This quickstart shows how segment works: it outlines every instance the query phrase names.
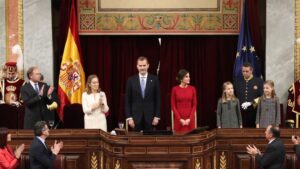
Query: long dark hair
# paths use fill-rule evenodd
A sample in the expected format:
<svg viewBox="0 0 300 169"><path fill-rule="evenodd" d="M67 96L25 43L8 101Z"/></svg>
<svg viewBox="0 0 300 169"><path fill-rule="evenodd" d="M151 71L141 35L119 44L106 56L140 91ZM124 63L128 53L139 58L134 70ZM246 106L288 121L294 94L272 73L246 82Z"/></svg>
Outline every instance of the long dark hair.
<svg viewBox="0 0 300 169"><path fill-rule="evenodd" d="M7 143L7 137L9 133L9 132L8 128L2 127L0 129L0 148L2 149L6 147Z"/></svg>

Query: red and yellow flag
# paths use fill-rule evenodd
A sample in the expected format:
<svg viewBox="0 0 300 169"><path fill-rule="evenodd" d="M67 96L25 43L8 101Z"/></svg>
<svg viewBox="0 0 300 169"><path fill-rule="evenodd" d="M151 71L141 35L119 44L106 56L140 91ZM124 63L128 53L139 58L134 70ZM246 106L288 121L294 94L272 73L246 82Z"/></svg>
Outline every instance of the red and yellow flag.
<svg viewBox="0 0 300 169"><path fill-rule="evenodd" d="M85 88L85 75L82 64L80 44L79 41L77 21L77 17L76 17L74 0L72 0L69 28L62 59L61 64L59 76L58 95L60 99L60 105L58 111L59 116L62 121L63 119L63 114L64 106L69 104L78 103L80 104L81 102L82 93Z"/></svg>

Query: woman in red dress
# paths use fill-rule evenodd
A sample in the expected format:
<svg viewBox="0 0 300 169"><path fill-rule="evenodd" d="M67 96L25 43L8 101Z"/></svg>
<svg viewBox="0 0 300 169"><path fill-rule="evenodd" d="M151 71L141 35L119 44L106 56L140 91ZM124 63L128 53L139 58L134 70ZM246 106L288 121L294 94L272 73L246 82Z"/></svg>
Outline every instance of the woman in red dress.
<svg viewBox="0 0 300 169"><path fill-rule="evenodd" d="M0 169L16 169L19 164L19 160L23 151L25 147L25 145L23 144L18 147L17 148L14 153L12 149L7 143L7 142L11 141L11 135L8 130L7 128L0 128Z"/></svg>
<svg viewBox="0 0 300 169"><path fill-rule="evenodd" d="M197 100L196 91L195 87L194 87L188 84L190 84L190 75L188 71L184 69L181 69L178 73L176 79L180 84L172 88L171 99L171 108L173 112L174 116L173 118L174 120L174 126L173 130L176 132L187 132L193 130L195 127L195 116L197 105Z"/></svg>

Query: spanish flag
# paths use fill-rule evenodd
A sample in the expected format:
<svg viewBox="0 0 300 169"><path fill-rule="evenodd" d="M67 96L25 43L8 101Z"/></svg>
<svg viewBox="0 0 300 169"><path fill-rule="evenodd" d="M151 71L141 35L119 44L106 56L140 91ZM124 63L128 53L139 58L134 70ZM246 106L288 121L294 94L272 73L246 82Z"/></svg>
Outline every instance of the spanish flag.
<svg viewBox="0 0 300 169"><path fill-rule="evenodd" d="M75 10L74 0L72 0L71 10L70 15L70 20L67 38L64 50L60 68L59 78L58 91L58 95L60 99L60 105L58 109L58 113L61 120L63 120L63 114L64 106L70 104L77 103L81 104L82 93L85 88L85 75L82 64L81 52L78 33L77 19L76 15Z"/></svg>

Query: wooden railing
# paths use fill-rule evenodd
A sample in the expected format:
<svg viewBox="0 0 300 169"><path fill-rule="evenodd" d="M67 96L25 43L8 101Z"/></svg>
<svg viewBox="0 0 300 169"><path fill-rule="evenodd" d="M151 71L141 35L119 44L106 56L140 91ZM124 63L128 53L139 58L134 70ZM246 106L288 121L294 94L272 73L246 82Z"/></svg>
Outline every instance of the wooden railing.
<svg viewBox="0 0 300 169"><path fill-rule="evenodd" d="M104 131L96 130L73 129L71 130L50 130L50 136L47 140L47 144L51 145L55 139L64 141L64 146L56 162L56 169L126 169L149 168L208 169L254 169L258 168L253 158L246 153L245 148L247 144L255 144L263 151L268 141L264 137L264 129L217 129L193 135L153 136L144 136L139 133L130 133L124 136L112 136ZM294 146L290 139L291 135L300 135L300 130L288 129L282 129L281 133L286 149L286 156L285 169L292 169L300 168L300 165L294 151ZM21 168L29 168L28 148L29 148L33 135L31 130L12 130L12 146L22 143L26 143L26 148L21 161Z"/></svg>

